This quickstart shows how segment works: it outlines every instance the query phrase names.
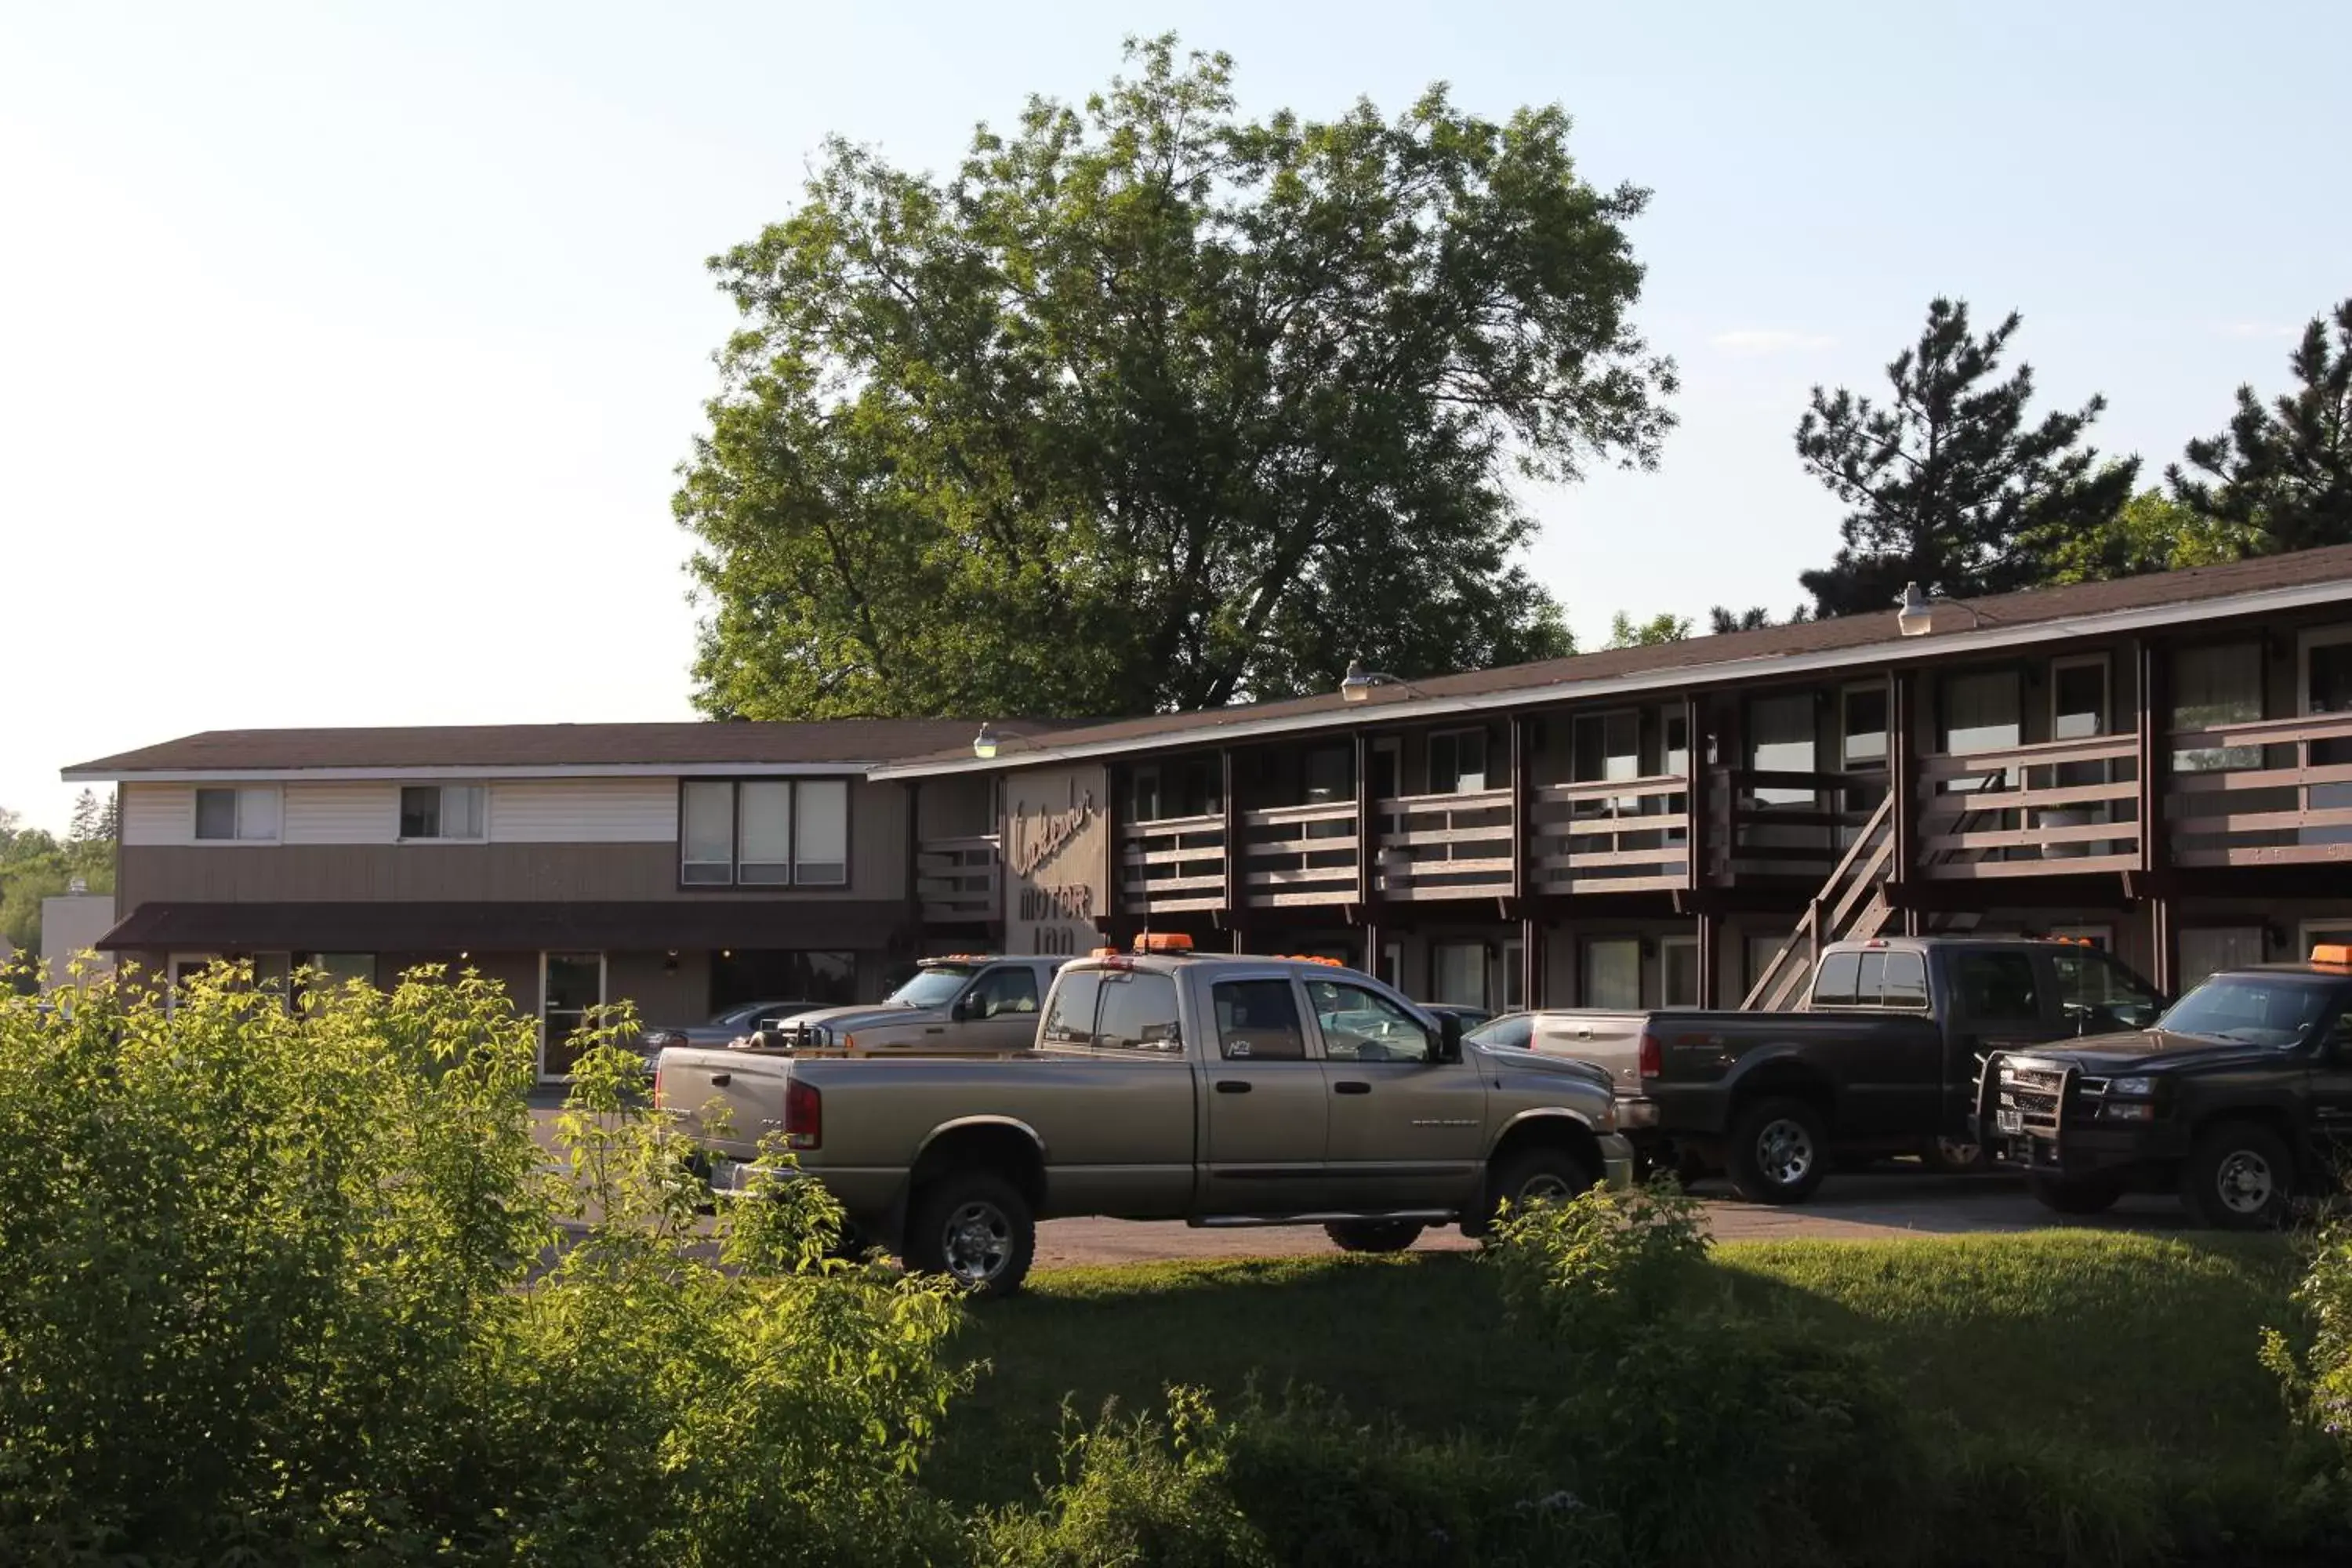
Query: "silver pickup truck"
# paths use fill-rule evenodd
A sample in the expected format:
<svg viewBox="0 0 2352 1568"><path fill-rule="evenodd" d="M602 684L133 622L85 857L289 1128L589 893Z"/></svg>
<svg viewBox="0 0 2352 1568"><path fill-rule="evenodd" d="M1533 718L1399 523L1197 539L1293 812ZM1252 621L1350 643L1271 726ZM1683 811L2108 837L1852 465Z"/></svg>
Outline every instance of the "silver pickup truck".
<svg viewBox="0 0 2352 1568"><path fill-rule="evenodd" d="M1009 1294L1029 1269L1038 1218L1087 1215L1217 1226L1320 1223L1344 1249L1401 1250L1430 1225L1454 1223L1483 1233L1501 1200L1528 1201L1631 1180L1632 1151L1617 1131L1608 1075L1576 1061L1463 1045L1457 1022L1433 1019L1370 977L1318 961L1155 952L1074 960L1055 978L1034 1048L997 1058L669 1050L662 1058L656 1104L696 1128L719 1189L742 1189L762 1133L782 1131L805 1174L823 1181L844 1204L860 1240L891 1247L914 1268L949 1272L980 1293Z"/></svg>
<svg viewBox="0 0 2352 1568"><path fill-rule="evenodd" d="M916 973L880 1004L806 1010L775 1021L742 1042L751 1047L803 1052L824 1050L851 1053L991 1054L1027 1048L1034 1042L1041 1002L1065 959L1056 957L961 955L921 960Z"/></svg>

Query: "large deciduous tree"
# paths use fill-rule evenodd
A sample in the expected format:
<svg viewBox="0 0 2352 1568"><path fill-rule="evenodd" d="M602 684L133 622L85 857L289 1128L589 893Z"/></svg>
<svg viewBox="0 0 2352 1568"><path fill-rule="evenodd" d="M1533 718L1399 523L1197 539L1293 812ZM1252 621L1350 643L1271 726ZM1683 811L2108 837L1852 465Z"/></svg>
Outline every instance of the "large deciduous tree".
<svg viewBox="0 0 2352 1568"><path fill-rule="evenodd" d="M1940 298L1931 302L1922 335L1885 367L1893 395L1884 406L1841 387L1832 395L1817 386L1794 437L1803 464L1851 509L1841 525L1843 543L1831 566L1800 574L1822 615L1842 615L1886 607L1908 582L1955 596L2004 591L2041 581L2053 542L2105 527L2132 493L2138 459L2105 462L2080 439L2105 405L2096 395L2077 410L2029 416L2034 380L2029 364L2002 378L2000 363L2021 320L2014 311L1981 339L1971 333L1967 303Z"/></svg>
<svg viewBox="0 0 2352 1568"><path fill-rule="evenodd" d="M692 569L708 608L696 669L698 704L715 715L1106 714L1334 689L1352 657L1406 677L1564 652L1559 607L1513 560L1533 526L1508 484L1514 474L1571 479L1591 464L1654 462L1675 377L1628 322L1642 278L1624 229L1647 194L1596 188L1578 176L1559 108L1522 110L1500 124L1457 110L1438 88L1392 121L1363 102L1331 122L1236 117L1224 56L1182 56L1168 37L1128 46L1134 75L1077 106L1034 98L1010 135L982 130L952 178L933 180L835 141L793 215L712 264L743 316L675 505L698 542Z"/></svg>
<svg viewBox="0 0 2352 1568"><path fill-rule="evenodd" d="M2228 430L2210 439L2190 441L2186 451L2187 466L2171 465L2166 474L2175 498L2214 527L2241 538L2249 552L2289 551L2352 542L2352 298L2346 299L2333 311L2333 343L2326 316L2309 321L2289 363L2297 386L2264 408L2250 385L2241 385Z"/></svg>

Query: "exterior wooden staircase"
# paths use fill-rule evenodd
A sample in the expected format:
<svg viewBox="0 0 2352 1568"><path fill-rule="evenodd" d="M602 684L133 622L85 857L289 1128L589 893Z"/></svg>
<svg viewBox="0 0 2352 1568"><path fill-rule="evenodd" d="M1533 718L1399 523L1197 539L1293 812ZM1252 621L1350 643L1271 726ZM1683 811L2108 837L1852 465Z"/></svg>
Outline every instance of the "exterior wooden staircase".
<svg viewBox="0 0 2352 1568"><path fill-rule="evenodd" d="M1865 940L1881 932L1895 913L1885 890L1895 851L1893 826L1894 796L1891 790L1869 818L1789 937L1758 977L1741 1004L1742 1010L1792 1011L1807 997L1817 954L1831 942Z"/></svg>

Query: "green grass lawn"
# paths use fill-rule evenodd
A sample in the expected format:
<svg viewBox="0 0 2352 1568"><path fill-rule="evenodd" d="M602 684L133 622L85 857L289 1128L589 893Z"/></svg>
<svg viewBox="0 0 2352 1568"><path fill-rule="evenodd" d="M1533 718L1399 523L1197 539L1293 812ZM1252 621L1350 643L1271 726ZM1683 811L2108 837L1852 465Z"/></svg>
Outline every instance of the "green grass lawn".
<svg viewBox="0 0 2352 1568"><path fill-rule="evenodd" d="M2295 1258L2285 1242L2068 1232L1907 1240L1726 1245L1713 1254L1721 1284L1751 1308L1792 1315L1821 1334L1869 1347L1925 1418L1959 1443L2063 1451L2095 1465L2263 1487L2283 1473L2293 1435L2275 1384L2255 1361L2262 1327L2291 1324ZM1431 1436L1459 1432L1507 1443L1528 1406L1554 1394L1559 1374L1551 1355L1505 1324L1491 1281L1470 1254L1423 1254L1388 1259L1328 1258L1077 1269L1038 1275L1024 1297L976 1310L958 1349L992 1367L950 1420L929 1478L961 1500L997 1502L1029 1494L1034 1478L1054 1471L1064 1405L1090 1419L1112 1397L1127 1408L1158 1409L1166 1384L1200 1384L1223 1406L1254 1386L1268 1395L1308 1386L1339 1397L1360 1417L1390 1414Z"/></svg>

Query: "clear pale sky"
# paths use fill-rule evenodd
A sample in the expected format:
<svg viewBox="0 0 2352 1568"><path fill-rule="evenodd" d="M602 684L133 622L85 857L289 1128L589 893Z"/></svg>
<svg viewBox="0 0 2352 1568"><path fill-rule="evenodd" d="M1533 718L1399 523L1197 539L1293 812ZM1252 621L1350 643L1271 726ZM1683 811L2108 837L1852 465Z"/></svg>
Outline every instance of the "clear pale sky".
<svg viewBox="0 0 2352 1568"><path fill-rule="evenodd" d="M819 138L836 131L915 167L950 167L978 120L1010 122L1028 90L1080 97L1117 69L1121 35L1166 29L1235 55L1244 108L1330 114L1361 93L1392 111L1436 78L1479 111L1563 102L1588 175L1655 190L1634 241L1650 271L1639 320L1685 373L1663 468L1531 498L1546 526L1532 560L1590 645L1617 608L1702 615L1712 602L1796 604L1795 573L1832 551L1838 507L1795 463L1790 436L1811 383L1873 384L1938 290L1961 294L1988 320L2014 306L2047 400L2110 396L2097 445L2161 464L2224 423L2240 381L2275 391L2298 323L2352 291L2352 205L2344 198L2352 7L2339 4L1612 5L57 5L0 0L0 614L13 700L0 735L0 803L61 829L71 800L60 765L207 727L687 718L693 619L667 500L730 319L700 264L788 209Z"/></svg>

